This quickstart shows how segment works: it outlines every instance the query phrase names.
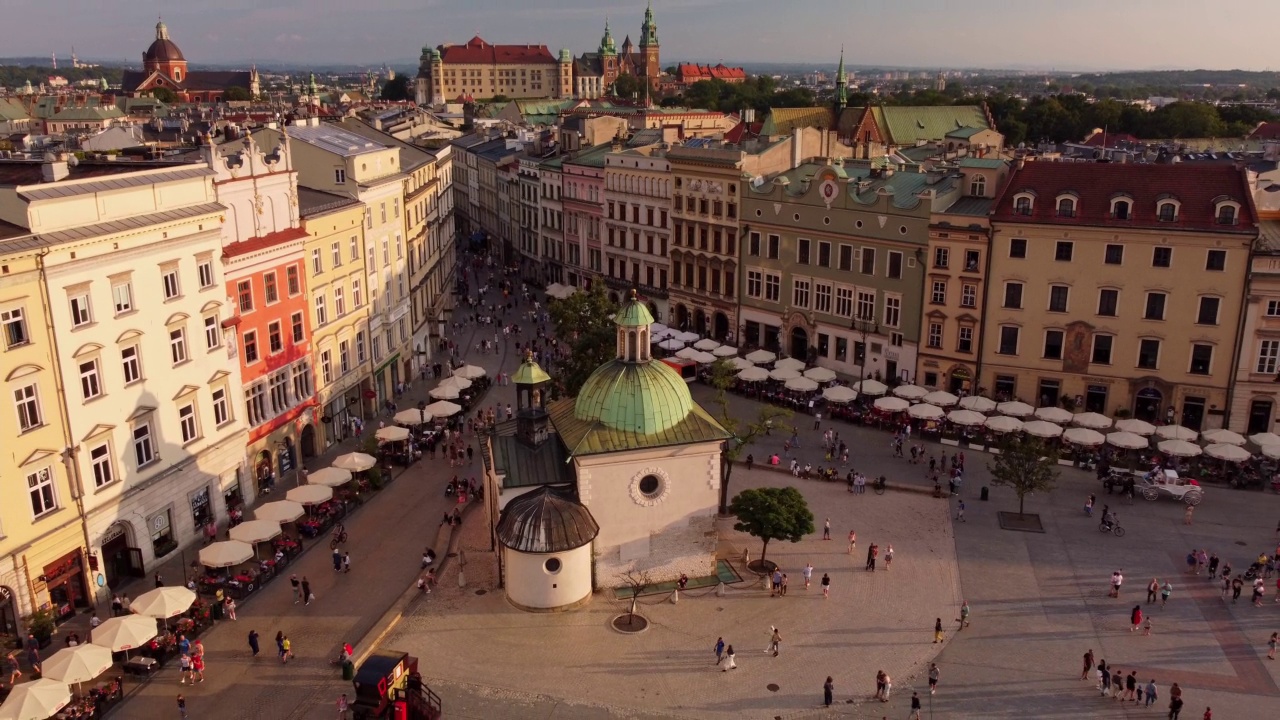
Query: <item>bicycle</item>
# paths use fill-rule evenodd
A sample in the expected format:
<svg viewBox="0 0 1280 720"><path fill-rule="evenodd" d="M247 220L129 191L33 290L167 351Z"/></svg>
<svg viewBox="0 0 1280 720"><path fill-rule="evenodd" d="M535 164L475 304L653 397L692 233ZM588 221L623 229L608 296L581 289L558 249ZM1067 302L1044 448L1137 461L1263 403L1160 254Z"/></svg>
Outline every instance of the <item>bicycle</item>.
<svg viewBox="0 0 1280 720"><path fill-rule="evenodd" d="M873 488L876 495L883 495L887 488L887 483L883 479L876 481Z"/></svg>
<svg viewBox="0 0 1280 720"><path fill-rule="evenodd" d="M348 535L346 531L333 534L330 544L330 549L336 549L347 541Z"/></svg>
<svg viewBox="0 0 1280 720"><path fill-rule="evenodd" d="M1125 531L1117 522L1109 523L1103 520L1099 525L1100 532L1104 533L1111 533L1118 537L1122 537L1125 535Z"/></svg>

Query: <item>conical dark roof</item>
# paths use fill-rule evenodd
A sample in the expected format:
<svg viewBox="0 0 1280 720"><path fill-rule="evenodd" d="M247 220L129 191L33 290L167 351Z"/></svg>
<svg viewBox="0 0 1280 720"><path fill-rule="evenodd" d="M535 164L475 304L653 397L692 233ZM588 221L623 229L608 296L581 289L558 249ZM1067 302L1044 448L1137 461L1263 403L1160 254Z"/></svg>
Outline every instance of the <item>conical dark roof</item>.
<svg viewBox="0 0 1280 720"><path fill-rule="evenodd" d="M598 535L599 527L588 509L575 500L572 489L558 489L552 486L544 486L510 501L505 507L497 529L498 540L506 547L520 552L533 553L551 553L568 551L587 545Z"/></svg>

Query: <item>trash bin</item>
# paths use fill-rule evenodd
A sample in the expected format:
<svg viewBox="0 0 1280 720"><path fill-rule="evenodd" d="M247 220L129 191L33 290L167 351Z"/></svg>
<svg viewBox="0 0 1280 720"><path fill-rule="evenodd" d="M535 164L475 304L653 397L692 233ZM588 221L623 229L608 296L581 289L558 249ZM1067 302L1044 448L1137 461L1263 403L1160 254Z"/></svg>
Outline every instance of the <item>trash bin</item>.
<svg viewBox="0 0 1280 720"><path fill-rule="evenodd" d="M354 679L355 671L354 663L349 660L342 663L342 679L345 681L351 681Z"/></svg>
<svg viewBox="0 0 1280 720"><path fill-rule="evenodd" d="M980 501L989 501L989 488L986 486L982 486L980 493Z"/></svg>

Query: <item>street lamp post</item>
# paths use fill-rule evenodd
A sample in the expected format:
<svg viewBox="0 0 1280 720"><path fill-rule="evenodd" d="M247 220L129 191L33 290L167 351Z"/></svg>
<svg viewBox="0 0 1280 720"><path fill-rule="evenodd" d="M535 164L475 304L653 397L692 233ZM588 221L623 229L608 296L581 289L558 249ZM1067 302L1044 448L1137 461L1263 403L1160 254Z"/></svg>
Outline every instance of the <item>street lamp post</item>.
<svg viewBox="0 0 1280 720"><path fill-rule="evenodd" d="M861 355L858 359L860 367L861 378L864 382L866 378L866 368L868 347L866 341L868 333L874 335L879 333L878 324L870 314L862 313L851 320L850 329L858 333L861 351Z"/></svg>

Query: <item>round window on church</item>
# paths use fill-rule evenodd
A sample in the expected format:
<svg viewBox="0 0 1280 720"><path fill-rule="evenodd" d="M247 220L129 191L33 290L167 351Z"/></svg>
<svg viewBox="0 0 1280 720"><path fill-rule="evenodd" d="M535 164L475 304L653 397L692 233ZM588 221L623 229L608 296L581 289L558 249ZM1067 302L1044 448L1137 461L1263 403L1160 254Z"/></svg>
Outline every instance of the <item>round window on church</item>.
<svg viewBox="0 0 1280 720"><path fill-rule="evenodd" d="M553 557L546 560L543 567L548 574L555 574L559 572L562 566L561 560Z"/></svg>
<svg viewBox="0 0 1280 720"><path fill-rule="evenodd" d="M656 475L651 474L645 476L639 481L638 488L641 493L648 498L654 498L660 495L662 488L661 479Z"/></svg>

